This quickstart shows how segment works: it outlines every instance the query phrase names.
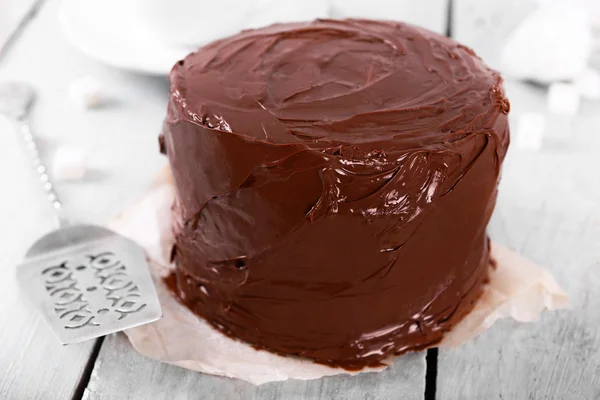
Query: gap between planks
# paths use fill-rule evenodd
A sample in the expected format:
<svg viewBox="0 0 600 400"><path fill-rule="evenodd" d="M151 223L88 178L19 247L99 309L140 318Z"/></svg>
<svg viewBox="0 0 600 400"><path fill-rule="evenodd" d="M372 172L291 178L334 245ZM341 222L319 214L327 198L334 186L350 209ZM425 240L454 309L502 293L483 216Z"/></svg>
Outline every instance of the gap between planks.
<svg viewBox="0 0 600 400"><path fill-rule="evenodd" d="M92 372L104 341L105 337L103 336L95 340L94 346L90 354L90 356L86 364L79 380L75 388L72 398L72 400L82 400L86 389L90 381Z"/></svg>
<svg viewBox="0 0 600 400"><path fill-rule="evenodd" d="M435 400L436 398L437 375L438 359L438 348L431 348L426 350L427 351L426 358L425 390L424 395L424 400Z"/></svg>

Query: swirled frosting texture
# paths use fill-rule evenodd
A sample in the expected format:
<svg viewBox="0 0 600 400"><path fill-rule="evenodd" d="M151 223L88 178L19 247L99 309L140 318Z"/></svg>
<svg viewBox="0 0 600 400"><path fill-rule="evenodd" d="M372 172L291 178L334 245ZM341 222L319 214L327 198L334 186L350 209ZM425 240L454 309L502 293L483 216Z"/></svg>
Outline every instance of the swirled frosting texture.
<svg viewBox="0 0 600 400"><path fill-rule="evenodd" d="M259 347L285 354L304 356L325 363L353 369L378 364L388 356L433 345L467 313L480 294L490 268L489 249L485 229L493 209L501 165L509 143L508 108L500 75L486 66L470 49L429 31L401 23L358 20L323 20L307 23L275 25L214 42L176 64L171 73L170 103L160 143L171 164L176 191L174 209L174 290L190 309L224 332Z"/></svg>

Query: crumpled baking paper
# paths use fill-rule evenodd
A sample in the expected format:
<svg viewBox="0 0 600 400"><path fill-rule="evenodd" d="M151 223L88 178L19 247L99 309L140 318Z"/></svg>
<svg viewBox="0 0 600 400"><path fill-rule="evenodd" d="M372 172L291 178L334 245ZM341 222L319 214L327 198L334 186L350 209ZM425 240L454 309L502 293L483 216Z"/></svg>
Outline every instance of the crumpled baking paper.
<svg viewBox="0 0 600 400"><path fill-rule="evenodd" d="M204 320L196 316L172 296L161 279L169 272L168 255L171 243L170 210L173 199L173 188L169 169L165 168L159 175L145 197L134 207L121 213L110 223L110 227L117 232L134 240L146 250L163 311L163 317L158 321L124 331L134 348L139 352L151 358L189 369L211 374L238 378L256 384L289 379L312 379L344 373L353 374L382 369L386 367L365 369L359 372L352 372L317 364L308 360L292 357L286 357L255 349L246 343L229 338L213 328ZM455 347L489 329L497 319L510 317L522 323L536 320L544 309L553 310L566 307L567 297L548 271L497 243L492 242L492 255L497 262L497 268L491 273L489 285L475 307L442 341L440 347ZM389 360L388 364L403 361L401 356Z"/></svg>

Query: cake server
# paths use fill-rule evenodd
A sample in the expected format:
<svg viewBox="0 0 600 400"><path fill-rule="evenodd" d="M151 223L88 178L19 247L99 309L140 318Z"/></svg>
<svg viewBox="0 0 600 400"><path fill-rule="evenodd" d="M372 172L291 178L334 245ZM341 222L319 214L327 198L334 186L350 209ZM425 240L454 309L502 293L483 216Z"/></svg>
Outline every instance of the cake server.
<svg viewBox="0 0 600 400"><path fill-rule="evenodd" d="M162 313L144 251L134 242L100 226L69 223L60 200L41 157L27 116L35 98L34 90L26 83L0 83L0 113L12 119L25 142L50 204L55 212L58 228L37 240L28 250L23 261L17 268L17 280L34 305L48 323L62 344L79 342L154 321L161 317Z"/></svg>

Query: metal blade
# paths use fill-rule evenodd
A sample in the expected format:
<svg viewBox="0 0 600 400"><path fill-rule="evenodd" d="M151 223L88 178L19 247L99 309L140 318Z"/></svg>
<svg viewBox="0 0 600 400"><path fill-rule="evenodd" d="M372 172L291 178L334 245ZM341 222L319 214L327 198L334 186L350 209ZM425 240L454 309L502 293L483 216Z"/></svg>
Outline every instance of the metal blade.
<svg viewBox="0 0 600 400"><path fill-rule="evenodd" d="M52 232L35 243L24 262L17 268L17 278L19 283L55 333L61 343L66 344L78 342L130 328L157 320L163 315L149 270L145 253L133 242L101 227L78 225Z"/></svg>

